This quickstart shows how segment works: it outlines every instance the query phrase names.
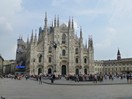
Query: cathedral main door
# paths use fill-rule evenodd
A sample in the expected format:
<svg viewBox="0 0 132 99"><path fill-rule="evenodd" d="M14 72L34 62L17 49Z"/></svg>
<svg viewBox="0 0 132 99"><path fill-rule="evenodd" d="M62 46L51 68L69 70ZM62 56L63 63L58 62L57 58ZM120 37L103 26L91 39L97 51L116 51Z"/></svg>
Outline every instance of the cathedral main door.
<svg viewBox="0 0 132 99"><path fill-rule="evenodd" d="M38 76L41 72L42 74L42 68L38 68Z"/></svg>
<svg viewBox="0 0 132 99"><path fill-rule="evenodd" d="M76 72L76 73L74 74L79 75L79 69L77 67Z"/></svg>
<svg viewBox="0 0 132 99"><path fill-rule="evenodd" d="M51 68L48 69L48 74L51 74L52 72Z"/></svg>
<svg viewBox="0 0 132 99"><path fill-rule="evenodd" d="M62 65L61 73L63 77L64 76L66 75L66 65Z"/></svg>
<svg viewBox="0 0 132 99"><path fill-rule="evenodd" d="M84 69L84 74L87 74L87 69Z"/></svg>

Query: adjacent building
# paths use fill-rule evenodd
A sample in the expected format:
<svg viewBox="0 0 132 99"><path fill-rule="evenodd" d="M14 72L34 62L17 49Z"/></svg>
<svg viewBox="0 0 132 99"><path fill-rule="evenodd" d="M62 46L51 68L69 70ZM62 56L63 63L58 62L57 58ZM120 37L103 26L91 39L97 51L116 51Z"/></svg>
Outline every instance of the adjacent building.
<svg viewBox="0 0 132 99"><path fill-rule="evenodd" d="M3 73L3 64L4 60L2 56L0 54L0 75L4 74Z"/></svg>
<svg viewBox="0 0 132 99"><path fill-rule="evenodd" d="M95 65L95 71L100 73L107 74L120 74L125 73L132 72L132 58L121 58L121 55L120 50L118 50L117 55L117 59L111 60L103 60L99 61L99 60L94 61Z"/></svg>
<svg viewBox="0 0 132 99"><path fill-rule="evenodd" d="M4 75L9 74L15 74L15 71L16 67L15 69L16 65L16 61L14 60L5 60L3 64L3 74L6 74Z"/></svg>

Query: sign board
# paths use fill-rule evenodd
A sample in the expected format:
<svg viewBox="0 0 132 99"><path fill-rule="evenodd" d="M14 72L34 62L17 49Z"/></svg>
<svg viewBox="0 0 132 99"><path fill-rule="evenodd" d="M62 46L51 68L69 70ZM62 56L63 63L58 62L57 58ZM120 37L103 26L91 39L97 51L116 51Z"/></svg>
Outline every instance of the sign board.
<svg viewBox="0 0 132 99"><path fill-rule="evenodd" d="M26 68L26 66L16 66L16 68Z"/></svg>

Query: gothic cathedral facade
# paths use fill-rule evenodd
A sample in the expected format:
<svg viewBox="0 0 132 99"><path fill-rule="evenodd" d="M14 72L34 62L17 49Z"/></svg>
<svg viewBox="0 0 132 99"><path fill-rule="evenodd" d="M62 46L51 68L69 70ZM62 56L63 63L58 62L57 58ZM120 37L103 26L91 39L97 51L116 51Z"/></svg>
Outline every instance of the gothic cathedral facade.
<svg viewBox="0 0 132 99"><path fill-rule="evenodd" d="M47 12L46 14L45 12L44 26L42 29L40 26L38 35L32 31L31 38L28 38L26 42L20 37L17 42L16 62L19 64L22 64L26 66L25 72L31 74L29 75L34 75L34 74L38 75L40 73L47 74L51 74L55 72L57 74L61 75L65 75L72 74L70 75L77 74L92 74L95 72L94 69L94 52L93 41L91 35L88 39L88 43L87 41L86 44L83 43L82 28L80 28L80 37L77 36L77 34L75 34L74 24L73 17L71 20L69 17L68 25L64 24L60 24L59 19L59 17L55 17L54 21L51 26L46 25L48 24Z"/></svg>

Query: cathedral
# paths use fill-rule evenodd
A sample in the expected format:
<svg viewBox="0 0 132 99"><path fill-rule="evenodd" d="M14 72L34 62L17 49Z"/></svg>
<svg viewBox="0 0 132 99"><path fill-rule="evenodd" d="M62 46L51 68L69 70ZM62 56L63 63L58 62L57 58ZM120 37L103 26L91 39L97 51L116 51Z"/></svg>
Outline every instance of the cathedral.
<svg viewBox="0 0 132 99"><path fill-rule="evenodd" d="M84 45L83 40L83 35L82 28L80 28L80 36L79 38L75 32L74 23L74 22L73 18L68 20L68 25L64 24L65 23L61 24L60 23L59 17L55 17L53 22L51 26L47 26L48 22L47 13L45 13L44 26L39 28L39 33L37 33L32 30L31 37L26 39L28 41L24 41L21 36L17 41L16 57L16 61L18 63L16 64L25 66L24 72L29 74L32 75L36 74L37 75L41 73L44 74L50 74L55 73L59 75L63 75L86 74L93 74L97 73L110 74L119 74L123 72L124 71L128 71L132 70L132 58L121 58L120 50L118 50L117 57L117 59L113 60L94 60L94 51L93 40L91 36L89 36L87 41Z"/></svg>
<svg viewBox="0 0 132 99"><path fill-rule="evenodd" d="M83 43L82 28L80 28L80 37L77 36L77 34L75 34L74 23L73 18L68 20L68 25L64 24L60 24L59 19L59 17L55 17L54 20L53 24L50 26L47 25L48 23L47 13L45 13L44 26L39 28L39 32L38 35L32 31L31 38L28 38L26 42L20 37L17 41L17 49L16 58L17 64L22 64L26 66L25 72L31 74L29 75L42 73L45 74L50 74L54 72L61 75L73 74L77 74L81 73L83 74L94 73L94 53L93 42L92 37L89 37L88 40L88 45Z"/></svg>

